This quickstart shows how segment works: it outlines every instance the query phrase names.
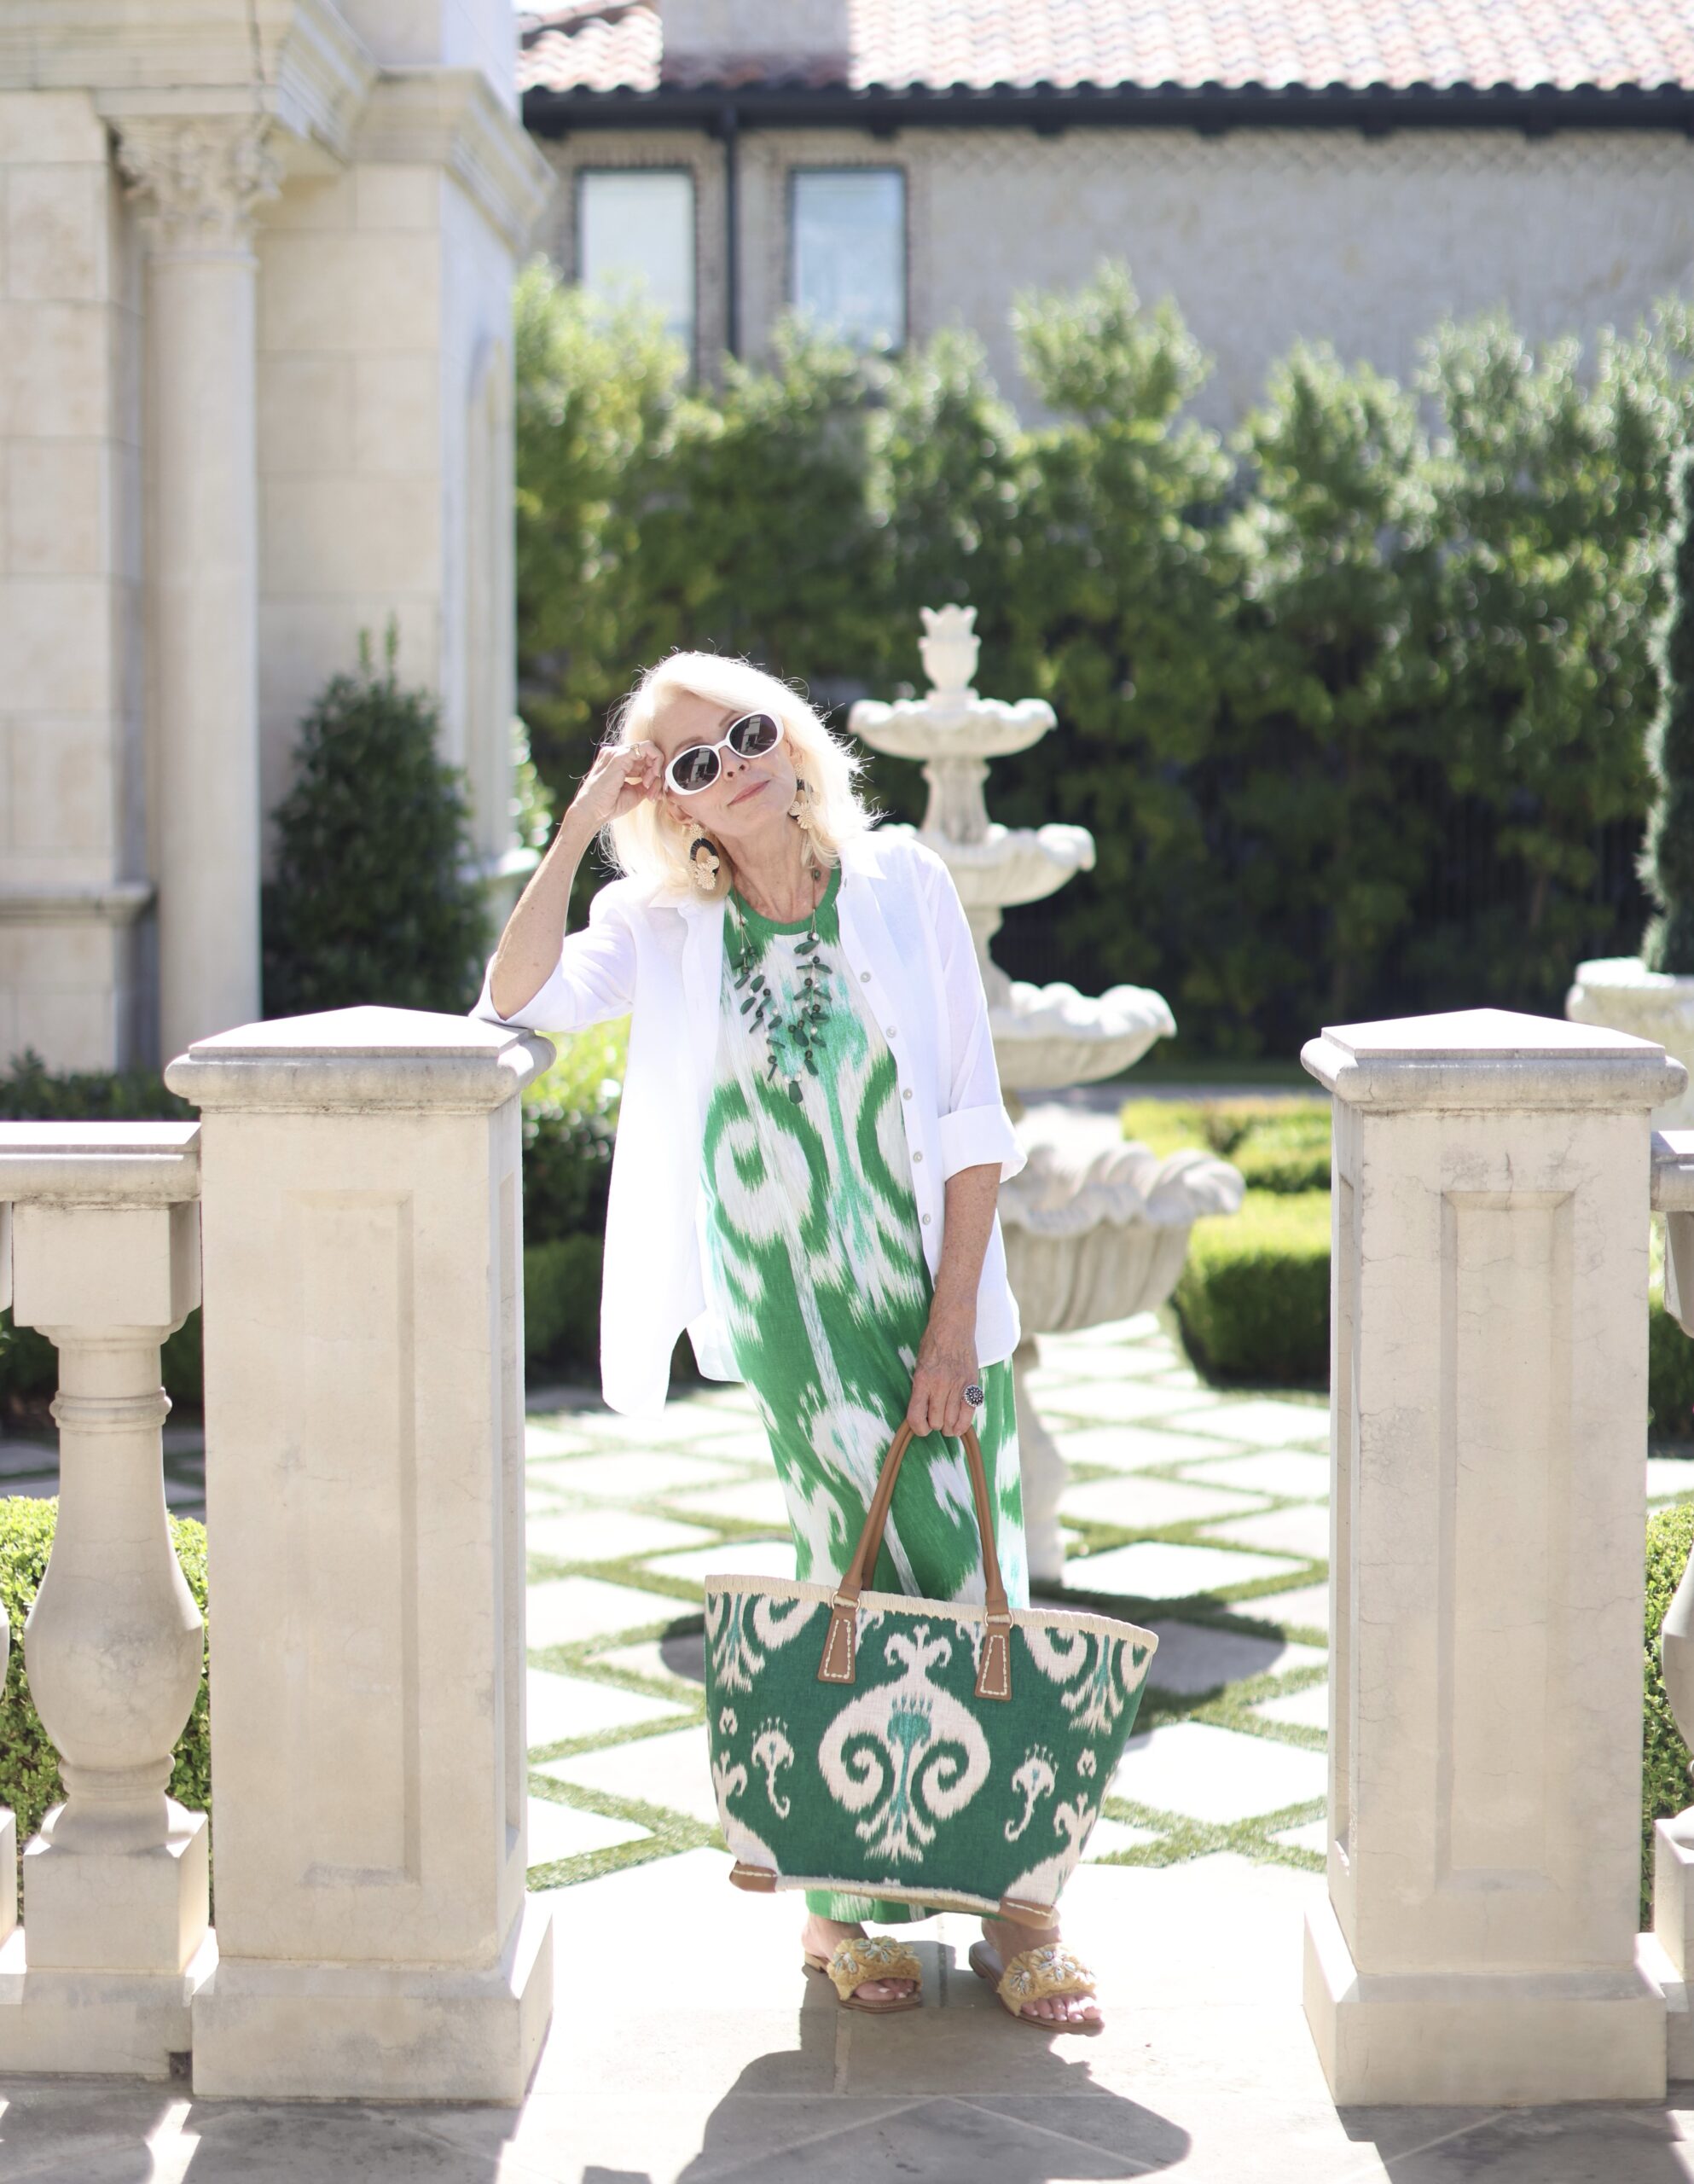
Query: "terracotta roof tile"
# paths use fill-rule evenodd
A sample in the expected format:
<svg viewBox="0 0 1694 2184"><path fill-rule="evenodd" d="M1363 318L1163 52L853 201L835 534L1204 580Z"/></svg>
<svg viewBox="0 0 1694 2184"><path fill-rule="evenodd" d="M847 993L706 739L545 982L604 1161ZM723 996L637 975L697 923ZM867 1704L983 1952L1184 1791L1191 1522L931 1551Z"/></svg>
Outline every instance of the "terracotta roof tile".
<svg viewBox="0 0 1694 2184"><path fill-rule="evenodd" d="M664 58L660 0L582 0L542 15L523 17L519 88L655 90L664 81L733 85L795 80L888 89L1013 86L1372 86L1655 87L1694 84L1694 9L1683 0L844 0L846 56L798 62L780 51L783 0L771 0L772 52Z"/></svg>

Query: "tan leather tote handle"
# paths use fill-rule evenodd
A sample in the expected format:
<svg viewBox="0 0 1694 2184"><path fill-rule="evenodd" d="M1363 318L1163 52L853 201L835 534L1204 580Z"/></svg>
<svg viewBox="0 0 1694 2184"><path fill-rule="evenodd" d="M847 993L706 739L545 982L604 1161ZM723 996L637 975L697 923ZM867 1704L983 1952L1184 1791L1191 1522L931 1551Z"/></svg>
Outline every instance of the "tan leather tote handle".
<svg viewBox="0 0 1694 2184"><path fill-rule="evenodd" d="M818 1679L850 1687L855 1682L857 1617L860 1595L873 1574L902 1462L914 1434L908 1423L902 1422L883 1461L856 1549L836 1589ZM1011 1615L998 1560L986 1474L976 1432L968 1426L962 1435L981 1546L985 1583L986 1627L976 1684L977 1698L1006 1699L1010 1698L1009 1645Z"/></svg>

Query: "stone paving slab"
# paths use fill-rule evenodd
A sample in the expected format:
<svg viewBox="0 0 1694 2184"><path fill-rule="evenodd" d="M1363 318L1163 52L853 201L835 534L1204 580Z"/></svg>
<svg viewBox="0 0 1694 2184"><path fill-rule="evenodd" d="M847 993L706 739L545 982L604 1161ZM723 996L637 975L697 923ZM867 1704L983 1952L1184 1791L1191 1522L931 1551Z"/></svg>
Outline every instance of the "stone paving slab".
<svg viewBox="0 0 1694 2184"><path fill-rule="evenodd" d="M1073 1559L1066 1564L1065 1585L1071 1589L1116 1593L1134 1598L1175 1600L1226 1591L1243 1584L1301 1573L1307 1565L1284 1557L1235 1554L1227 1548L1145 1541L1109 1548L1099 1554Z"/></svg>
<svg viewBox="0 0 1694 2184"><path fill-rule="evenodd" d="M1323 1753L1190 1721L1131 1737L1112 1780L1112 1795L1161 1811L1223 1825L1272 1813L1326 1794L1327 1763Z"/></svg>
<svg viewBox="0 0 1694 2184"><path fill-rule="evenodd" d="M1273 1496L1326 1501L1329 1489L1329 1456L1285 1449L1275 1452L1224 1457L1186 1467L1184 1474L1208 1485L1219 1484Z"/></svg>
<svg viewBox="0 0 1694 2184"><path fill-rule="evenodd" d="M639 1628L675 1613L676 1605L655 1594L609 1583L597 1578L572 1577L530 1585L527 1594L528 1644L531 1652Z"/></svg>
<svg viewBox="0 0 1694 2184"><path fill-rule="evenodd" d="M1327 1409L1310 1404L1269 1398L1230 1398L1190 1405L1167 1420L1175 1428L1228 1437L1268 1447L1297 1445L1328 1446Z"/></svg>
<svg viewBox="0 0 1694 2184"><path fill-rule="evenodd" d="M1327 1505L1304 1503L1237 1519L1209 1528L1208 1541L1233 1543L1323 1561L1328 1554L1330 1536Z"/></svg>
<svg viewBox="0 0 1694 2184"><path fill-rule="evenodd" d="M691 1488L669 1497L671 1508L697 1511L705 1518L727 1518L757 1525L786 1534L788 1527L786 1497L773 1472L765 1476L727 1485Z"/></svg>
<svg viewBox="0 0 1694 2184"><path fill-rule="evenodd" d="M687 1718L676 1705L639 1693L578 1677L558 1675L531 1668L526 1675L526 1729L531 1750L553 1745L566 1740L600 1736L662 1722L677 1724ZM531 1863L542 1862L531 1856Z"/></svg>
<svg viewBox="0 0 1694 2184"><path fill-rule="evenodd" d="M599 1751L582 1754L531 1769L533 1773L615 1797L677 1812L707 1826L716 1826L717 1815L708 1763L705 1726L692 1726Z"/></svg>
<svg viewBox="0 0 1694 2184"><path fill-rule="evenodd" d="M1054 1435L1068 1462L1074 1467L1103 1467L1118 1473L1182 1464L1190 1461L1243 1453L1243 1443L1172 1431L1163 1427L1127 1425L1084 1426L1058 1423Z"/></svg>
<svg viewBox="0 0 1694 2184"><path fill-rule="evenodd" d="M531 1484L541 1484L552 1494L614 1499L624 1506L639 1507L679 1488L727 1481L736 1475L734 1468L722 1461L633 1449L530 1464Z"/></svg>
<svg viewBox="0 0 1694 2184"><path fill-rule="evenodd" d="M647 1555L667 1549L699 1544L709 1535L703 1526L621 1508L571 1508L563 1514L554 1513L562 1506L555 1502L542 1513L531 1513L526 1526L526 1548L532 1562L537 1558L559 1562L586 1563Z"/></svg>
<svg viewBox="0 0 1694 2184"><path fill-rule="evenodd" d="M1140 1476L1105 1478L1068 1488L1061 1500L1062 1514L1136 1529L1154 1529L1262 1511L1263 1501L1250 1496L1198 1484Z"/></svg>
<svg viewBox="0 0 1694 2184"><path fill-rule="evenodd" d="M1258 1720L1312 1728L1326 1733L1328 1723L1328 1687L1326 1682L1312 1685L1297 1693L1259 1702L1250 1710Z"/></svg>

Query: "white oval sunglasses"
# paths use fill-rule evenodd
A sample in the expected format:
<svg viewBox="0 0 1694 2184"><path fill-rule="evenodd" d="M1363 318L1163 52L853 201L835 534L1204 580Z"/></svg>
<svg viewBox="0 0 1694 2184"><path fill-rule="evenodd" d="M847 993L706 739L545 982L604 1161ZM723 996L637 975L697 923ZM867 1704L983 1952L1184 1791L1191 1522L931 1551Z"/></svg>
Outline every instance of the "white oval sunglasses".
<svg viewBox="0 0 1694 2184"><path fill-rule="evenodd" d="M734 720L716 743L689 745L673 756L664 771L668 786L679 796L693 796L710 787L717 779L722 770L721 751L727 748L746 759L763 754L774 748L782 734L779 722L768 712L755 712Z"/></svg>

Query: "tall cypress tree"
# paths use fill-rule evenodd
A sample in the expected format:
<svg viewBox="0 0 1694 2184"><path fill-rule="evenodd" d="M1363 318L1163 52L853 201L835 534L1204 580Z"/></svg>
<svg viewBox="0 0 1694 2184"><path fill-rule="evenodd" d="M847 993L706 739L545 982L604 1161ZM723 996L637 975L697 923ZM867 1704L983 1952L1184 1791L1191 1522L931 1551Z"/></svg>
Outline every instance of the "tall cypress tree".
<svg viewBox="0 0 1694 2184"><path fill-rule="evenodd" d="M1646 746L1656 790L1640 865L1644 883L1660 909L1644 938L1643 957L1648 969L1694 977L1694 449L1678 456L1673 476L1673 523L1669 604L1656 650L1661 694Z"/></svg>

